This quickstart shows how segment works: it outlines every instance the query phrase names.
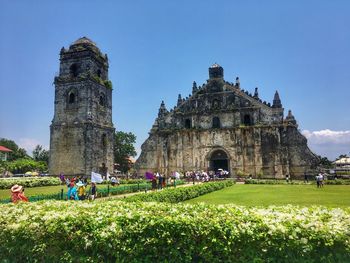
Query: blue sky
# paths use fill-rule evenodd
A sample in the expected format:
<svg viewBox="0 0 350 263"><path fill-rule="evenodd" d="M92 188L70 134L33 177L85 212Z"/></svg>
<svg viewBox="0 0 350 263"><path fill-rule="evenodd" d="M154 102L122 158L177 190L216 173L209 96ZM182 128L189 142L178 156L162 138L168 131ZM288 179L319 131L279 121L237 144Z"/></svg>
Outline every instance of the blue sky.
<svg viewBox="0 0 350 263"><path fill-rule="evenodd" d="M259 87L260 98L272 102L274 91L278 90L286 112L291 109L298 122L300 129L308 139L310 148L319 154L333 158L342 153L350 154L350 116L349 112L350 86L350 1L205 1L178 0L174 1L30 1L0 0L0 137L12 139L30 152L37 143L49 147L49 126L53 116L54 85L53 80L59 69L59 52L62 46L67 47L79 37L86 36L96 42L102 52L107 53L110 61L109 77L113 83L113 121L117 130L130 131L137 135L137 150L147 137L162 99L169 108L175 105L179 93L188 97L194 80L200 85L208 79L208 67L216 62L223 66L226 80L231 82L239 75L242 88L253 92L255 87Z"/></svg>

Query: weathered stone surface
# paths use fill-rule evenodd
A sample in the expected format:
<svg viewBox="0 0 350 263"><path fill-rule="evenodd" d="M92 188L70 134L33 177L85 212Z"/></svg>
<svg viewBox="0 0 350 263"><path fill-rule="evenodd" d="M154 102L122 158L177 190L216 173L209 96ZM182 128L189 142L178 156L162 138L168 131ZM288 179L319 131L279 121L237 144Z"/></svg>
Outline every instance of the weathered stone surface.
<svg viewBox="0 0 350 263"><path fill-rule="evenodd" d="M256 176L262 173L264 177L281 178L288 174L292 176L300 176L317 162L317 157L307 148L307 140L297 129L296 121L290 112L285 120L283 116L283 109L278 93L275 94L272 106L260 100L256 88L253 96L240 88L239 79L233 84L225 81L223 77L223 69L215 63L209 70L209 80L201 88L194 82L192 90L193 94L184 101L179 94L177 106L169 112L162 101L158 115L152 128L149 137L142 145L142 152L136 163L139 174L147 171L160 172L168 174L173 171L205 170L228 169L231 175L235 175L239 171Z"/></svg>
<svg viewBox="0 0 350 263"><path fill-rule="evenodd" d="M50 159L49 166L50 174L58 174L62 172L68 175L88 175L93 171L107 170L103 166L107 167L109 172L113 172L113 141L114 128L112 122L112 89L108 85L108 60L106 55L102 55L100 51L92 41L84 37L79 39L70 46L68 50L61 48L60 59L60 69L59 76L55 77L55 104L54 115L50 129Z"/></svg>

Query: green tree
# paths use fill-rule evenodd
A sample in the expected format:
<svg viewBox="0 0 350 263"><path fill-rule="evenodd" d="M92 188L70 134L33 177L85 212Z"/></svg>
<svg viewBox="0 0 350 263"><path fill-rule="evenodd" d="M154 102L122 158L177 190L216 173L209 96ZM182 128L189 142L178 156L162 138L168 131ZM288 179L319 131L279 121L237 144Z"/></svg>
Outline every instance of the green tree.
<svg viewBox="0 0 350 263"><path fill-rule="evenodd" d="M129 132L116 131L115 135L114 144L114 159L115 163L117 163L120 171L124 173L128 172L131 167L130 157L135 157L137 153L136 153L135 149L134 144L136 141L136 137L133 133Z"/></svg>
<svg viewBox="0 0 350 263"><path fill-rule="evenodd" d="M36 161L42 161L48 163L49 157L49 151L44 149L42 146L43 145L37 145L33 151L32 153L33 155L33 159Z"/></svg>
<svg viewBox="0 0 350 263"><path fill-rule="evenodd" d="M326 157L318 156L319 158L319 165L325 168L332 168L333 166L332 162Z"/></svg>
<svg viewBox="0 0 350 263"><path fill-rule="evenodd" d="M6 169L15 174L18 173L25 173L25 172L37 170L38 171L46 171L47 169L47 165L45 162L39 161L35 161L31 159L19 159L9 162L6 163Z"/></svg>
<svg viewBox="0 0 350 263"><path fill-rule="evenodd" d="M19 148L17 144L13 141L8 139L2 138L0 138L0 145L12 150L13 151L9 153L9 158L8 160L10 161L22 158L27 158L28 156L26 150L22 148Z"/></svg>

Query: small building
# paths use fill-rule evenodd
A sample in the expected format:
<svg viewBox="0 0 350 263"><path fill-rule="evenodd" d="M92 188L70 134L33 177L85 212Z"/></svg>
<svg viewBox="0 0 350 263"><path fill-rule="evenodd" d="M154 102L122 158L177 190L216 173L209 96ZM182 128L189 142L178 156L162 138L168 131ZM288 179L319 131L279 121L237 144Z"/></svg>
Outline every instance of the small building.
<svg viewBox="0 0 350 263"><path fill-rule="evenodd" d="M346 157L342 158L339 158L341 159L337 160L334 162L333 163L335 166L335 170L339 172L343 171L346 172L348 171L350 174L350 157Z"/></svg>
<svg viewBox="0 0 350 263"><path fill-rule="evenodd" d="M6 161L8 160L8 156L10 152L11 152L13 151L5 147L0 145L0 160L2 161Z"/></svg>

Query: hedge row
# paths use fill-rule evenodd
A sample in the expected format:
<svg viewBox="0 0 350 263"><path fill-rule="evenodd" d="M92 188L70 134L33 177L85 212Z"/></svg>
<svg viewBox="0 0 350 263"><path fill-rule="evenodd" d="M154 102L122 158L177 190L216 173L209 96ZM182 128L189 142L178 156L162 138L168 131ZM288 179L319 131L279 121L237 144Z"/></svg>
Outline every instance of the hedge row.
<svg viewBox="0 0 350 263"><path fill-rule="evenodd" d="M146 192L152 190L152 187L151 182L143 180L142 183L134 184L126 183L128 184L122 184L119 186L114 187L110 186L109 188L106 187L102 188L98 185L97 188L98 197L106 197L112 195L117 195L131 193L142 191ZM186 182L182 180L177 180L175 185L182 185ZM170 184L166 187L174 187L174 184Z"/></svg>
<svg viewBox="0 0 350 263"><path fill-rule="evenodd" d="M215 182L211 182L200 184L195 185L190 187L185 187L177 188L165 189L161 191L147 193L143 194L135 195L125 198L124 201L131 202L139 201L146 202L163 202L176 203L191 199L214 191L222 189L229 186L232 186L235 182L231 180L224 180L226 181Z"/></svg>
<svg viewBox="0 0 350 263"><path fill-rule="evenodd" d="M52 201L1 205L0 222L0 262L7 262L310 262L350 262L350 209L331 209L320 207L303 208L294 206L259 208L250 208L231 205L179 204L148 202L125 202L113 200L108 202L68 202Z"/></svg>
<svg viewBox="0 0 350 263"><path fill-rule="evenodd" d="M120 179L119 182L121 184L138 184L147 183L151 183L151 181L150 180L142 179ZM104 184L108 184L111 182L109 181L104 180L102 183ZM177 178L176 182L181 181L183 181L178 179ZM157 182L158 184L158 179Z"/></svg>
<svg viewBox="0 0 350 263"><path fill-rule="evenodd" d="M289 182L285 181L287 180L282 180L264 179L247 179L246 181L245 179L245 184L286 184L299 185L312 184L316 184L316 181L314 180L309 180L306 184L305 181L299 180L289 180ZM337 180L324 180L323 183L329 185L350 185L350 180L347 180L339 179Z"/></svg>
<svg viewBox="0 0 350 263"><path fill-rule="evenodd" d="M13 185L18 184L23 186L24 187L30 187L49 186L60 185L61 181L56 177L33 177L29 178L12 178L0 179L0 189L10 189Z"/></svg>

